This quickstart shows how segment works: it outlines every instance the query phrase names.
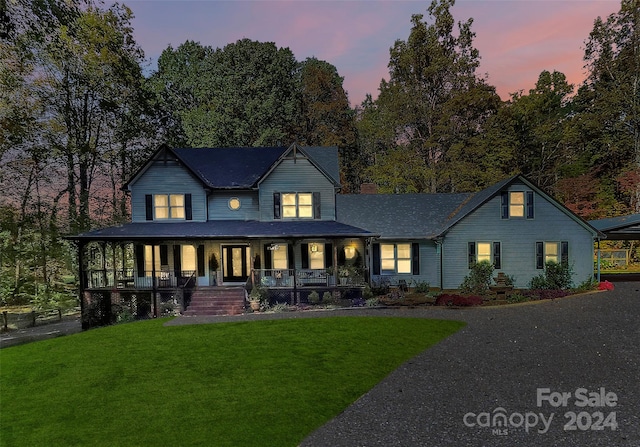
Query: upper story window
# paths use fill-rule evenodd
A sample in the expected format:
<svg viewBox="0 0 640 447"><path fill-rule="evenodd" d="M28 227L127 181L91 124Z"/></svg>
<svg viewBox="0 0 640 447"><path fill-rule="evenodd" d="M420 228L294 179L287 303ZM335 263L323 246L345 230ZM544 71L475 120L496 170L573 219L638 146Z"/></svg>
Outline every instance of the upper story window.
<svg viewBox="0 0 640 447"><path fill-rule="evenodd" d="M146 214L146 220L192 220L192 205L191 194L149 194L145 196Z"/></svg>
<svg viewBox="0 0 640 447"><path fill-rule="evenodd" d="M502 219L517 218L521 218L534 219L534 195L533 191L503 191L501 194L501 215Z"/></svg>
<svg viewBox="0 0 640 447"><path fill-rule="evenodd" d="M185 219L184 194L159 194L154 196L154 213L155 219Z"/></svg>
<svg viewBox="0 0 640 447"><path fill-rule="evenodd" d="M320 202L319 193L298 193L274 193L274 219L320 219Z"/></svg>

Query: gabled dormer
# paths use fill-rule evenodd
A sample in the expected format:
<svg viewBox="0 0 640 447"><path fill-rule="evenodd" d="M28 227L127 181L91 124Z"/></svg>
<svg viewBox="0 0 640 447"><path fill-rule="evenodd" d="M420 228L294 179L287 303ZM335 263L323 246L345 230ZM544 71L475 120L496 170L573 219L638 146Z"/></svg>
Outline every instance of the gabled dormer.
<svg viewBox="0 0 640 447"><path fill-rule="evenodd" d="M124 187L131 193L132 222L167 222L206 221L207 217L206 204L206 189L200 176L180 159L173 150L165 146L161 146L145 165L140 169Z"/></svg>
<svg viewBox="0 0 640 447"><path fill-rule="evenodd" d="M335 220L335 195L340 186L337 148L333 147L326 148L302 148L295 144L290 146L265 174L258 183L261 221Z"/></svg>

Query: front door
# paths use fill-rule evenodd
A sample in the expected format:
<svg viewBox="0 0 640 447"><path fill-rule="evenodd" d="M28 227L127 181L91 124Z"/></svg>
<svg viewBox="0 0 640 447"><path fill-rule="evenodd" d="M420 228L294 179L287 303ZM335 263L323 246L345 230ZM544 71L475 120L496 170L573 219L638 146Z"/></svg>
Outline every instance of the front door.
<svg viewBox="0 0 640 447"><path fill-rule="evenodd" d="M249 247L242 245L223 246L223 282L242 282L247 280L248 276L247 265L248 253Z"/></svg>

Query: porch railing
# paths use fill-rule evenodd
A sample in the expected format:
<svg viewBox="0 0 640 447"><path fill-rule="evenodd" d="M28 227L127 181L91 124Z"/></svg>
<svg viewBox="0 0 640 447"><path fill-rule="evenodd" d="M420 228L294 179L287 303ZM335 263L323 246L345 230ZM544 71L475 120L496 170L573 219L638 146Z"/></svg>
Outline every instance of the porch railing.
<svg viewBox="0 0 640 447"><path fill-rule="evenodd" d="M92 289L147 289L160 288L174 288L188 286L190 281L193 281L195 271L191 270L181 270L177 276L175 271L155 271L155 278L152 271L137 272L133 269L116 270L108 269L93 269L87 271L87 288Z"/></svg>
<svg viewBox="0 0 640 447"><path fill-rule="evenodd" d="M323 269L253 269L253 283L268 288L290 288L294 287L294 280L297 287L313 286L336 287L334 286L355 287L359 287L364 286L365 282L362 276L337 277Z"/></svg>

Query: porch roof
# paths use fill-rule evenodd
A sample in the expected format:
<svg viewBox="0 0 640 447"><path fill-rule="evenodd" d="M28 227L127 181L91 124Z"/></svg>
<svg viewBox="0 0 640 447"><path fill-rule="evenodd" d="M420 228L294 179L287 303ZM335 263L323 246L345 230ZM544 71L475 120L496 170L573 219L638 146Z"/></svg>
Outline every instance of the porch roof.
<svg viewBox="0 0 640 447"><path fill-rule="evenodd" d="M278 221L268 222L230 220L226 221L190 222L146 222L130 223L92 231L68 237L68 239L80 241L124 241L180 239L223 239L227 238L240 239L275 238L337 238L360 237L373 237L378 235L364 229L334 221Z"/></svg>

